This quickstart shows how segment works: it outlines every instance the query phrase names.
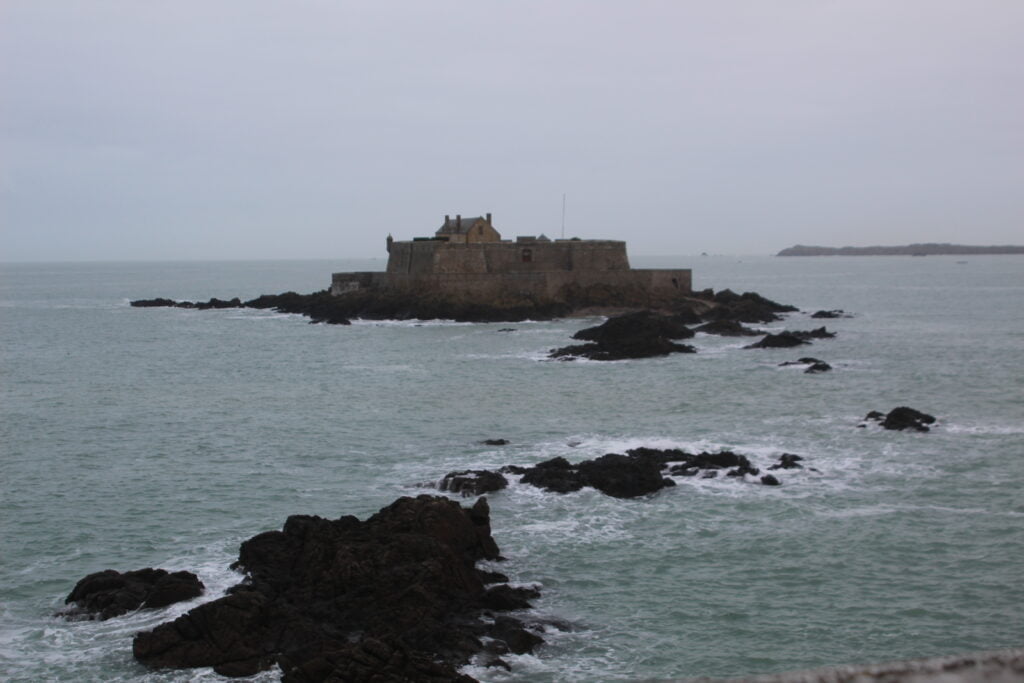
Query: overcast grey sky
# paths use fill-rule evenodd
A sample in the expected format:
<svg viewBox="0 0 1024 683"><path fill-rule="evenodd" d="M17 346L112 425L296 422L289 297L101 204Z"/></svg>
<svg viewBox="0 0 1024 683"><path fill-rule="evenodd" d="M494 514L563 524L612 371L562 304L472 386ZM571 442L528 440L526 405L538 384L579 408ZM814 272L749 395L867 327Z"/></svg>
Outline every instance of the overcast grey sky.
<svg viewBox="0 0 1024 683"><path fill-rule="evenodd" d="M538 1L236 0L2 0L0 15L0 260L383 257L386 234L402 239L433 233L447 214L492 214L502 235L560 233L563 192L567 194L566 236L628 239L630 254L771 253L792 244L857 245L944 241L978 244L1024 243L1024 3L1019 0Z"/></svg>

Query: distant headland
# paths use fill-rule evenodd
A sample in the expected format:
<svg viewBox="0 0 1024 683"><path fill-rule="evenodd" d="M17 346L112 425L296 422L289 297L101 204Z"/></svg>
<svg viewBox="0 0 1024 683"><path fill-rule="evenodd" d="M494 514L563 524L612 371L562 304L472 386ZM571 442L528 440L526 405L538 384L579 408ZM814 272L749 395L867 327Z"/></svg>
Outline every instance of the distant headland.
<svg viewBox="0 0 1024 683"><path fill-rule="evenodd" d="M944 243L919 243L901 246L831 247L797 245L781 250L776 256L865 256L888 255L920 256L933 255L981 255L1004 254L1024 254L1024 246L975 246Z"/></svg>

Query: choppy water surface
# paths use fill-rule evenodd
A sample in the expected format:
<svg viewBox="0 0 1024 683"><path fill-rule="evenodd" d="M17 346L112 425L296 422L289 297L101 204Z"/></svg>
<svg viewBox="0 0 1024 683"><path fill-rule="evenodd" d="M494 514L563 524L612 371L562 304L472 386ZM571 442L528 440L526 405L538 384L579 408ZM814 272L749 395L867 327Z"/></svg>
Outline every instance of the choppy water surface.
<svg viewBox="0 0 1024 683"><path fill-rule="evenodd" d="M743 341L698 335L696 355L611 363L545 361L545 353L597 319L509 324L357 323L349 327L313 326L302 318L262 311L131 309L127 299L157 296L194 299L322 289L332 270L373 269L375 263L316 262L8 265L0 267L0 457L0 672L5 680L215 680L212 672L149 672L131 660L130 636L194 607L190 603L104 622L67 622L51 617L77 579L92 571L156 566L197 571L213 597L239 578L227 569L243 539L281 524L292 513L365 516L452 469L533 463L559 455L575 461L638 446L736 450L763 468L784 452L801 454L816 471L784 472L780 488L733 480L686 479L648 499L617 500L589 490L563 496L518 485L490 497L494 534L507 559L501 571L542 588L536 611L565 624L535 656L512 657L513 672L468 668L468 673L488 681L599 680L706 675L729 676L1022 645L1024 633L1024 257L733 258L634 259L637 265L694 267L695 286L752 290L804 309L843 308L857 317L819 322L799 313L772 329L827 326L840 336L797 350L742 350ZM910 405L940 417L929 435L857 428L866 412ZM807 354L833 364L832 373L810 375L777 364ZM505 447L483 446L481 439L509 438Z"/></svg>

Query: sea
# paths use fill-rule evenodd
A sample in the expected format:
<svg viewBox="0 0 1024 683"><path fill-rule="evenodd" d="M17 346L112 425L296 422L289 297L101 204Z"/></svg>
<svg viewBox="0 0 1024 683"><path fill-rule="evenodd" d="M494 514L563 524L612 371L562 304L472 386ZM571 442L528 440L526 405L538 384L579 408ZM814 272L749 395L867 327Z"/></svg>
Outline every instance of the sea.
<svg viewBox="0 0 1024 683"><path fill-rule="evenodd" d="M804 469L777 471L782 486L763 486L754 478L678 478L678 485L639 499L616 499L588 489L562 496L517 483L489 496L493 533L505 559L495 568L542 593L528 617L546 623L545 644L532 654L506 657L511 671L470 664L464 671L482 681L648 681L701 676L736 677L831 665L868 663L1024 645L1024 256L833 257L709 256L632 258L634 267L692 267L695 287L755 292L801 309L764 330L805 330L825 325L838 336L796 349L748 350L750 340L696 335L697 353L619 362L550 361L546 354L601 317L470 325L441 320L356 321L350 326L312 325L303 317L270 311L131 308L129 299L159 297L191 300L325 289L332 271L384 269L382 260L3 264L0 273L0 678L6 681L215 681L210 670L150 671L132 660L131 637L220 595L241 578L229 568L242 541L300 514L367 517L399 497L435 493L434 483L451 470L534 464L560 455L575 462L638 447L736 451L764 469L785 452L803 456ZM208 588L202 599L104 621L69 621L56 615L77 580L100 569L194 570ZM899 406L911 406L938 418L929 433L886 431L862 418ZM815 376L781 363L807 355L824 360L833 370ZM812 320L818 309L843 309L851 318ZM251 680L278 680L273 669Z"/></svg>

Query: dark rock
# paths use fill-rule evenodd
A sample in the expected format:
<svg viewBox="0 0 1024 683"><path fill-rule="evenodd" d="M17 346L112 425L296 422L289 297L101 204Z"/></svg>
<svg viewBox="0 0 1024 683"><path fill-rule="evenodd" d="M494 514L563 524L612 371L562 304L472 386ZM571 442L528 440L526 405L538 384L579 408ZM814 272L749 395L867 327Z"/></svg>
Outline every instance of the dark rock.
<svg viewBox="0 0 1024 683"><path fill-rule="evenodd" d="M761 481L762 485L777 486L781 485L781 482L774 476L769 474L761 477Z"/></svg>
<svg viewBox="0 0 1024 683"><path fill-rule="evenodd" d="M599 326L581 330L574 335L575 339L594 342L590 344L573 345L554 350L550 354L551 358L583 357L595 360L618 360L661 356L673 353L692 353L696 351L692 346L675 343L671 340L693 337L695 333L671 315L662 315L648 311L641 311L610 318Z"/></svg>
<svg viewBox="0 0 1024 683"><path fill-rule="evenodd" d="M635 497L655 492L666 486L665 481L661 474L661 465L640 458L617 454L607 454L596 459L580 463L579 472L586 483L608 495L620 498Z"/></svg>
<svg viewBox="0 0 1024 683"><path fill-rule="evenodd" d="M146 299L134 300L129 303L133 307L173 307L177 306L177 302L173 300L164 298L156 298L152 299Z"/></svg>
<svg viewBox="0 0 1024 683"><path fill-rule="evenodd" d="M730 320L745 323L766 323L782 319L780 313L792 312L798 310L792 306L780 304L752 292L746 292L740 295L728 290L719 291L713 298L717 306L706 313L702 318L706 321Z"/></svg>
<svg viewBox="0 0 1024 683"><path fill-rule="evenodd" d="M563 458L559 457L525 469L520 482L558 493L574 492L588 486L614 497L626 498L646 495L666 487L676 485L673 481L662 476L663 460L641 453L631 452L627 455L609 454L573 465ZM513 466L508 466L502 471L512 471Z"/></svg>
<svg viewBox="0 0 1024 683"><path fill-rule="evenodd" d="M763 333L747 327L734 320L724 319L710 322L695 328L694 332L702 332L708 334L723 336L757 336Z"/></svg>
<svg viewBox="0 0 1024 683"><path fill-rule="evenodd" d="M136 635L132 649L137 660L153 668L211 667L222 676L249 676L278 663L285 682L342 681L472 681L456 671L473 655L484 651L481 639L509 637L508 650L528 652L539 643L515 631L523 624L481 618L485 611L501 611L513 605L520 610L536 592L531 589L485 587L482 579L490 577L473 566L481 559L499 559L499 551L490 533L489 512L485 497L468 509L444 497L421 496L399 499L364 522L350 516L332 520L309 516L290 516L281 531L262 532L242 544L236 565L248 578L223 598L203 604L177 619Z"/></svg>
<svg viewBox="0 0 1024 683"><path fill-rule="evenodd" d="M848 318L852 317L851 315L847 314L841 309L837 309L833 310L818 310L809 317L817 319L825 319Z"/></svg>
<svg viewBox="0 0 1024 683"><path fill-rule="evenodd" d="M804 357L794 361L787 361L779 363L779 367L782 367L796 365L811 365L816 363L820 363L824 362L816 358L808 357Z"/></svg>
<svg viewBox="0 0 1024 683"><path fill-rule="evenodd" d="M786 348L808 343L810 339L823 339L835 337L835 333L827 331L825 327L821 327L810 331L784 331L777 334L769 334L763 339L755 344L749 345L743 348Z"/></svg>
<svg viewBox="0 0 1024 683"><path fill-rule="evenodd" d="M508 480L501 473L485 470L465 470L446 474L442 479L438 487L440 490L460 493L465 496L477 496L507 488Z"/></svg>
<svg viewBox="0 0 1024 683"><path fill-rule="evenodd" d="M933 424L937 419L933 416L908 407L897 407L884 416L879 411L871 411L866 415L865 420L873 420L881 422L883 428L891 430L901 430L910 429L922 432L927 432L931 430L927 425Z"/></svg>
<svg viewBox="0 0 1024 683"><path fill-rule="evenodd" d="M792 331L787 333L801 339L822 339L833 338L837 335L833 332L828 332L825 326L808 331Z"/></svg>
<svg viewBox="0 0 1024 683"><path fill-rule="evenodd" d="M828 371L832 369L832 366L825 362L811 357L805 357L795 361L787 361L779 364L780 367L796 365L806 365L805 373L818 373Z"/></svg>
<svg viewBox="0 0 1024 683"><path fill-rule="evenodd" d="M118 616L139 608L158 608L197 597L203 593L204 586L195 574L185 571L169 572L163 569L147 568L123 573L110 569L88 575L79 581L65 600L65 604L73 604L72 608L61 614L68 616L82 616L103 620Z"/></svg>
<svg viewBox="0 0 1024 683"><path fill-rule="evenodd" d="M793 454L784 453L779 458L779 462L769 467L768 470L789 469L802 469L802 465L798 463L804 459L801 456Z"/></svg>
<svg viewBox="0 0 1024 683"><path fill-rule="evenodd" d="M497 439L487 439L482 442L484 445L497 446L505 445L510 444L508 440L501 438Z"/></svg>
<svg viewBox="0 0 1024 683"><path fill-rule="evenodd" d="M515 654L525 654L533 651L535 647L543 643L543 639L522 627L521 623L508 617L499 617L495 620L494 629L502 641L507 645L509 651Z"/></svg>
<svg viewBox="0 0 1024 683"><path fill-rule="evenodd" d="M616 344L621 340L641 336L649 337L658 336L670 339L682 339L694 337L694 332L670 316L661 315L650 311L640 311L610 318L600 325L578 331L573 335L573 339L596 342L602 344Z"/></svg>
<svg viewBox="0 0 1024 683"><path fill-rule="evenodd" d="M499 572L480 569L476 569L479 579L485 584L506 583L509 581L509 577Z"/></svg>
<svg viewBox="0 0 1024 683"><path fill-rule="evenodd" d="M579 474L578 470L563 458L559 457L539 464L531 468L527 468L521 479L522 483L529 484L547 490L559 493L567 493L577 491L584 487L585 483Z"/></svg>
<svg viewBox="0 0 1024 683"><path fill-rule="evenodd" d="M497 331L499 332L508 333L518 331L514 328L502 328Z"/></svg>
<svg viewBox="0 0 1024 683"><path fill-rule="evenodd" d="M243 306L306 315L314 322L345 324L353 318L373 320L386 319L449 319L462 322L514 322L526 320L544 320L566 316L587 309L638 309L643 306L660 306L673 312L665 316L667 323L682 326L723 319L745 322L766 322L778 319L778 313L797 309L782 305L750 292L739 295L726 290L717 294L710 290L694 293L687 299L653 300L642 291L600 283L585 286L574 283L562 288L552 297L539 297L530 293L508 294L490 303L475 303L434 291L393 291L362 288L335 297L325 290L308 294L290 292L274 295L264 295L248 301L210 299L206 302L177 302L167 299L142 299L131 302L134 307L169 306L201 309ZM514 331L511 327L500 331Z"/></svg>
<svg viewBox="0 0 1024 683"><path fill-rule="evenodd" d="M742 477L748 474L754 476L758 476L761 470L748 465L741 466L726 472L726 476L731 477Z"/></svg>
<svg viewBox="0 0 1024 683"><path fill-rule="evenodd" d="M487 589L480 603L486 608L499 611L508 611L531 608L529 600L540 597L539 592L532 588L512 587L504 583Z"/></svg>
<svg viewBox="0 0 1024 683"><path fill-rule="evenodd" d="M783 332L776 334L768 334L760 341L744 347L748 349L777 348L788 348L810 343L803 339L788 332Z"/></svg>
<svg viewBox="0 0 1024 683"><path fill-rule="evenodd" d="M211 298L206 302L196 302L193 307L200 310L234 308L239 308L243 306L242 302L237 297L227 301L215 298Z"/></svg>

